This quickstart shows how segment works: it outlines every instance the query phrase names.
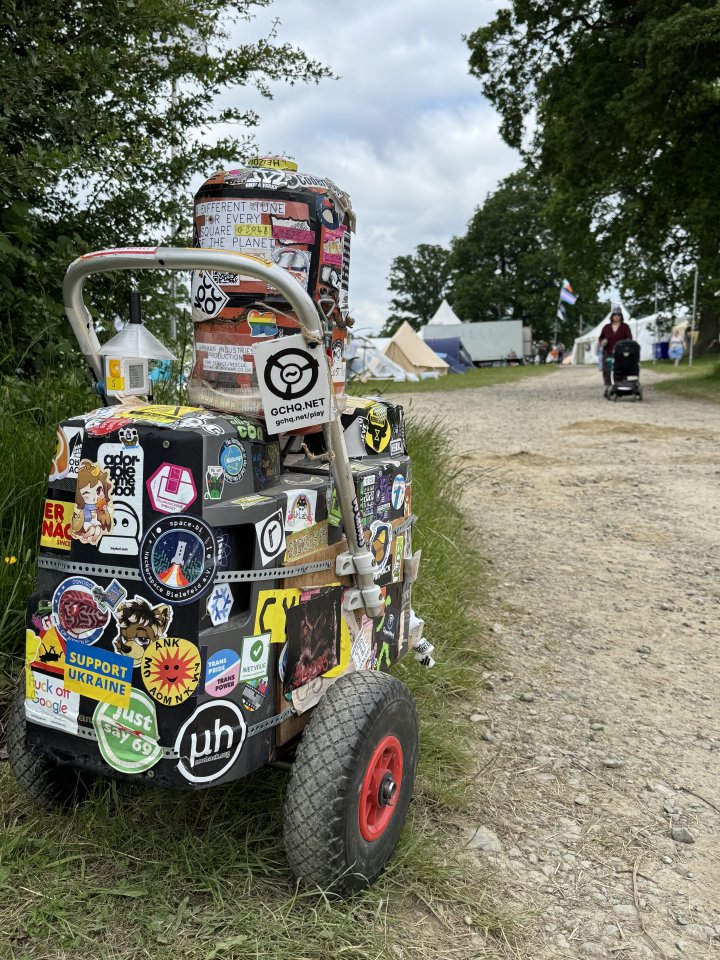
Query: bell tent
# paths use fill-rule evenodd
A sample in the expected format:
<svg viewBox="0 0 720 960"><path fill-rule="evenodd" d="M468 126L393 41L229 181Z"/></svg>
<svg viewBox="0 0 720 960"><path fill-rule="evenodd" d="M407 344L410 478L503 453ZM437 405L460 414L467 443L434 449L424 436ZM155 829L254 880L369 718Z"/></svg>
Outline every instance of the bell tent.
<svg viewBox="0 0 720 960"><path fill-rule="evenodd" d="M447 374L449 367L448 363L441 359L418 335L408 322L404 322L391 339L385 349L385 355L398 364L404 369L421 377L439 376Z"/></svg>

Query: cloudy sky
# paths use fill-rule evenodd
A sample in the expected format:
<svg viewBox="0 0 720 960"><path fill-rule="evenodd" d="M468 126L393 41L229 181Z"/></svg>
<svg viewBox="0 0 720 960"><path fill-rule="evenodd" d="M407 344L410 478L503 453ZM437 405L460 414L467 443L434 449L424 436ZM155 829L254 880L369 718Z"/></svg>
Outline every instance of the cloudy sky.
<svg viewBox="0 0 720 960"><path fill-rule="evenodd" d="M501 179L519 166L519 158L499 139L497 116L482 95L479 82L468 75L468 50L461 37L490 20L501 3L495 0L329 0L276 0L268 10L240 28L245 36L258 36L274 17L280 18L279 40L291 42L331 67L341 79L324 81L317 86L275 86L275 100L267 102L244 87L238 94L244 105L255 107L263 119L256 135L260 151L294 157L301 171L329 177L350 194L359 224L352 248L350 304L357 328L379 329L388 314L387 278L393 257L412 253L419 243L446 244L453 235L463 233L474 210Z"/></svg>

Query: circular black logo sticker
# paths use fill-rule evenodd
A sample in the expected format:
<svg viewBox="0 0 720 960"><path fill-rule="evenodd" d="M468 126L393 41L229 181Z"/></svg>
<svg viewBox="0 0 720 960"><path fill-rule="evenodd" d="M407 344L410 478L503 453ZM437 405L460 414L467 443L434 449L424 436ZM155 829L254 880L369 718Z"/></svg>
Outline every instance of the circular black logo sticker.
<svg viewBox="0 0 720 960"><path fill-rule="evenodd" d="M264 375L264 380L267 387L274 395L284 400L291 400L300 399L311 391L318 381L319 367L318 361L303 350L295 348L286 348L270 356L265 366Z"/></svg>
<svg viewBox="0 0 720 960"><path fill-rule="evenodd" d="M141 575L146 585L160 598L175 604L187 604L204 594L209 588L215 576L217 564L217 545L212 529L199 518L184 515L165 517L152 525L146 534L140 547Z"/></svg>
<svg viewBox="0 0 720 960"><path fill-rule="evenodd" d="M278 547L282 540L283 534L281 519L277 516L273 516L263 526L260 538L261 546L265 553L272 557L277 553Z"/></svg>
<svg viewBox="0 0 720 960"><path fill-rule="evenodd" d="M174 749L179 757L177 767L184 778L195 783L204 783L218 779L230 770L240 754L246 736L246 724L239 706L226 700L203 703L188 719L179 730Z"/></svg>

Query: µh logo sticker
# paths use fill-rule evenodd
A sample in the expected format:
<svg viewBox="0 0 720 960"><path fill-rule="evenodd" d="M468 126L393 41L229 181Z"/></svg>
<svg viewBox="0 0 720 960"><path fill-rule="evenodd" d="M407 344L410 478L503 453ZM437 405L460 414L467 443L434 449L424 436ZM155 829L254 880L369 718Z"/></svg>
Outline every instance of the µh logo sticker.
<svg viewBox="0 0 720 960"><path fill-rule="evenodd" d="M240 754L246 735L246 725L240 707L230 701L222 700L202 704L181 727L175 745L175 750L179 756L178 769L182 776L190 782L201 783L217 780L232 768Z"/></svg>

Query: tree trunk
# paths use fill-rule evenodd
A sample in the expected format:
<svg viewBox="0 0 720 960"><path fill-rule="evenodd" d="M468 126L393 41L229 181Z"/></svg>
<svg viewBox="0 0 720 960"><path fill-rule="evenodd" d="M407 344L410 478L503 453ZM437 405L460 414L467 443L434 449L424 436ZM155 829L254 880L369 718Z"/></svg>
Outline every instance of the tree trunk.
<svg viewBox="0 0 720 960"><path fill-rule="evenodd" d="M700 312L698 319L698 338L695 350L698 354L710 353L713 354L720 354L720 316L716 309L703 308Z"/></svg>

